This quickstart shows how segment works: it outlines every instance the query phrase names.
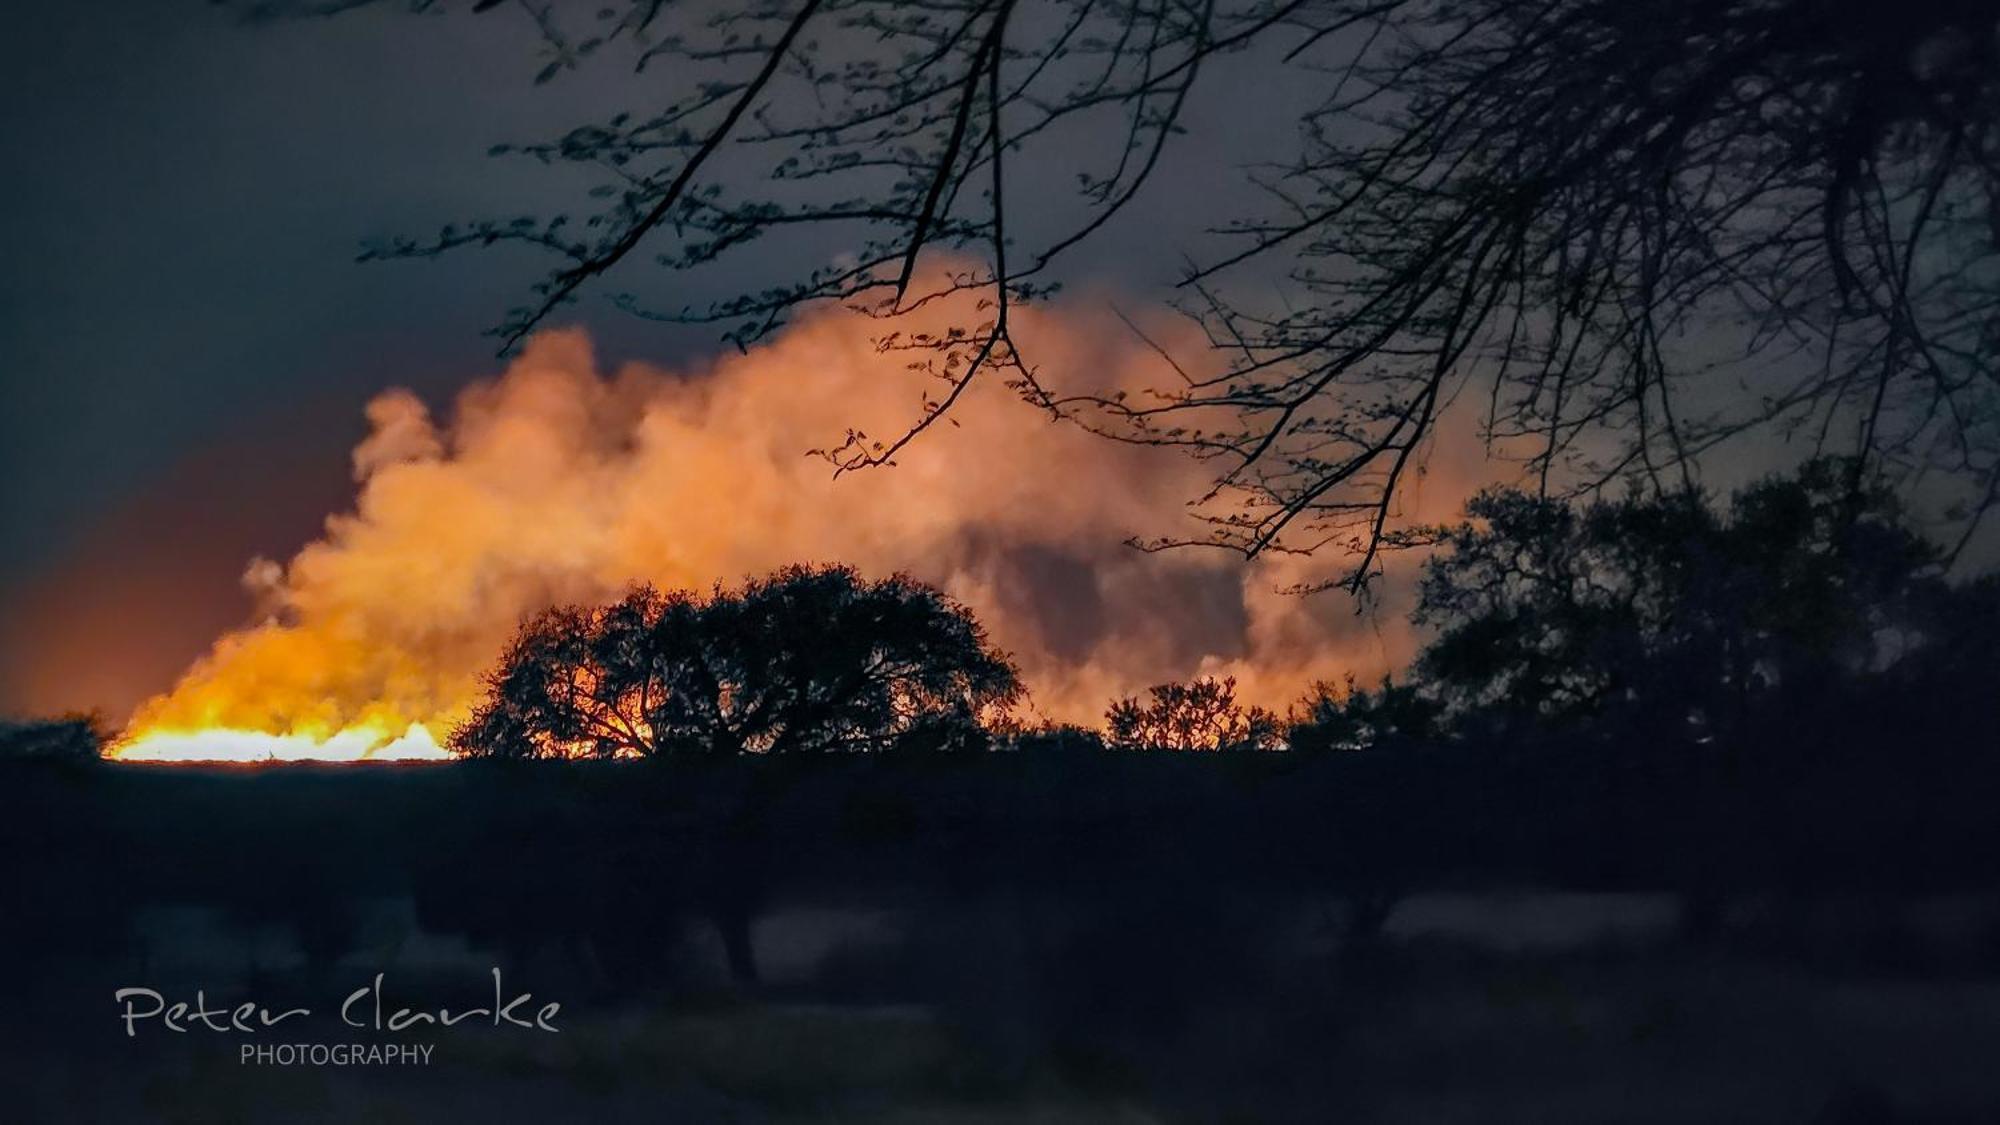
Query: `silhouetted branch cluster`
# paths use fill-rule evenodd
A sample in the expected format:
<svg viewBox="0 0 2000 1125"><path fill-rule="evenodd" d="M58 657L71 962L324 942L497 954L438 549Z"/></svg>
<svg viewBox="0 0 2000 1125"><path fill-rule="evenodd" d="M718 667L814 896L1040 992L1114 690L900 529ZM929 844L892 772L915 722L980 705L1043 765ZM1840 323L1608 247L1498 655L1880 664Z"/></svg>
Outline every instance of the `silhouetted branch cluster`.
<svg viewBox="0 0 2000 1125"><path fill-rule="evenodd" d="M2000 267L1992 223L2000 205L2000 86L1993 12L1950 1L1889 10L1758 0L1691 4L1569 0L1475 0L1397 7L1306 122L1304 151L1267 176L1273 216L1231 225L1243 248L1190 274L1195 309L1235 364L1143 406L1105 405L1144 439L1182 444L1227 466L1218 483L1244 503L1218 523L1221 541L1248 551L1349 541L1361 557L1347 583L1359 585L1392 528L1393 502L1450 401L1469 391L1483 395L1487 440L1526 457L1547 492L1554 469L1575 488L1635 475L1655 491L1691 488L1700 453L1749 429L1804 432L1816 452L1854 452L1854 465L1952 469L1979 504L2000 469L2000 422L1987 346L2000 326ZM1298 292L1280 311L1258 311L1226 295L1230 273L1254 260L1282 260Z"/></svg>
<svg viewBox="0 0 2000 1125"><path fill-rule="evenodd" d="M1948 470L1965 534L2000 494L2000 424L1991 354L2000 334L2000 38L1990 6L1961 0L1831 7L1809 0L1122 0L762 1L697 12L653 3L613 3L591 19L528 3L547 48L542 80L616 49L672 95L549 140L496 150L600 172L594 213L485 221L374 248L370 254L423 255L472 244L530 243L561 260L497 331L510 346L628 257L690 270L773 234L820 266L709 306L654 309L627 292L615 299L647 317L724 324L739 343L762 337L802 305L838 300L891 320L884 332L934 384L910 428L888 438L856 433L825 453L841 470L886 463L989 372L1033 403L1116 439L1179 448L1215 463L1214 484L1196 507L1205 532L1150 542L1259 552L1351 549L1354 565L1326 582L1360 590L1386 548L1423 541L1396 505L1455 401L1479 400L1487 442L1527 461L1543 488L1588 489L1634 475L1655 491L1692 486L1701 454L1740 433L1781 434L1901 475ZM1151 181L1195 98L1242 116L1281 108L1202 81L1233 51L1305 88L1296 148L1268 154L1250 172L1264 202L1187 201L1227 247L1192 263L1178 291L1214 349L1145 393L1064 392L1014 347L1008 309L1054 288L1055 269ZM963 293L977 309L949 333L898 334L892 318ZM1098 158L1067 194L1008 171L1079 150ZM959 263L934 283L926 258ZM1009 210L1037 217L1030 239Z"/></svg>

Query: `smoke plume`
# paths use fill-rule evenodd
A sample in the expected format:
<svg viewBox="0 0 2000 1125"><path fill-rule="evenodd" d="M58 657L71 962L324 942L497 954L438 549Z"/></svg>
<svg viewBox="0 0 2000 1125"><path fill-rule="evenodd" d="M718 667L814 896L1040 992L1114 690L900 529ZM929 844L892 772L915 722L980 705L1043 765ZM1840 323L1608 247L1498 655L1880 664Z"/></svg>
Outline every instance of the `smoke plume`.
<svg viewBox="0 0 2000 1125"><path fill-rule="evenodd" d="M1233 674L1250 700L1282 708L1315 680L1353 671L1367 678L1404 661L1412 644L1398 612L1364 615L1338 593L1302 599L1280 588L1323 574L1339 560L1260 559L1188 550L1148 554L1123 545L1127 536L1177 531L1208 470L1172 452L1111 443L1039 414L994 379L975 385L951 415L885 468L834 478L827 461L806 455L852 426L877 435L901 431L917 402L906 358L877 347L881 323L840 311L805 320L767 345L700 370L673 372L638 363L602 370L584 333L558 330L538 336L498 377L469 386L438 416L410 391L387 390L367 406L372 431L353 452L356 502L286 564L255 559L244 577L259 606L256 622L221 638L172 690L140 707L133 731L248 730L322 738L355 726L394 735L419 722L439 738L470 708L485 670L521 619L553 603L613 599L634 583L703 588L794 562L848 562L873 575L904 570L966 601L1023 670L1036 713L1059 720L1095 723L1110 700L1157 682L1200 674ZM1145 386L1173 377L1157 354L1107 316L1019 313L1023 353L1040 368L1113 386ZM1438 493L1434 474L1426 517L1448 515L1467 490L1462 483Z"/></svg>

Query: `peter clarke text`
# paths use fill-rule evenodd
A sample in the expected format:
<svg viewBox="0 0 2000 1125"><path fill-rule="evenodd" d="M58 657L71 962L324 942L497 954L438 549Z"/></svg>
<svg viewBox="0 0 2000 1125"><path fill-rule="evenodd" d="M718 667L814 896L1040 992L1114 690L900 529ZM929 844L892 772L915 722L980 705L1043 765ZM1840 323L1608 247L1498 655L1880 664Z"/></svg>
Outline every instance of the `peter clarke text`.
<svg viewBox="0 0 2000 1125"><path fill-rule="evenodd" d="M394 1032L425 1026L452 1027L475 1020L484 1025L560 1033L555 1021L562 1008L559 1002L548 1002L535 1009L531 993L522 992L509 996L503 987L501 970L492 968L493 996L491 1005L454 1010L446 1007L392 1006L385 999L385 974L377 973L372 982L349 993L338 1008L339 1019L348 1027ZM159 991L143 987L126 987L113 993L128 1037L136 1037L140 1025L155 1021L167 1031L178 1033L200 1030L224 1033L256 1033L295 1019L310 1019L313 1010L305 1007L274 1009L252 1000L212 1009L203 989L197 989L194 1001L169 1003Z"/></svg>

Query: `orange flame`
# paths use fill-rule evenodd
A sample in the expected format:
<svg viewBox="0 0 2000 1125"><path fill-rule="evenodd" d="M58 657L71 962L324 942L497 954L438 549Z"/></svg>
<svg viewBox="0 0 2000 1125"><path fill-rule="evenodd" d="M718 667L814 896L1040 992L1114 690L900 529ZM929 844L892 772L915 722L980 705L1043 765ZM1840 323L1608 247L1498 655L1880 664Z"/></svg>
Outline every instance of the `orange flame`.
<svg viewBox="0 0 2000 1125"><path fill-rule="evenodd" d="M350 762L396 762L448 760L453 756L441 747L427 726L414 722L399 735L378 728L356 726L321 735L302 731L279 734L250 730L215 728L189 731L151 730L114 747L110 755L119 761L157 763Z"/></svg>

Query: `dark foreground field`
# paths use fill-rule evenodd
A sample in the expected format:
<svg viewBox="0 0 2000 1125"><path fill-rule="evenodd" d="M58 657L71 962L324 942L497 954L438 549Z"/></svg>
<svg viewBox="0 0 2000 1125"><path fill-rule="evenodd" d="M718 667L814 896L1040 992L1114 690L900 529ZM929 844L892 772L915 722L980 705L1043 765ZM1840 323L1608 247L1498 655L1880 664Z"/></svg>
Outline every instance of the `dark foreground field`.
<svg viewBox="0 0 2000 1125"><path fill-rule="evenodd" d="M1047 751L774 763L202 769L19 766L5 776L8 1120L309 1121L1564 1121L1991 1122L2000 1116L2000 906L1974 792L1925 808L1789 817L1676 798L1676 776L1604 777L1565 768L1566 787L1504 767L1403 763L1390 787L1361 755L1166 756ZM557 1034L474 1021L393 1033L343 1025L340 1001L383 973L385 1006L461 1010L491 997L495 967L512 993L561 1002ZM313 1011L255 1034L123 1024L115 990L148 987L167 1000ZM431 1045L429 1066L249 1066L238 1060L246 1043ZM1852 792L1788 792L1794 810Z"/></svg>

